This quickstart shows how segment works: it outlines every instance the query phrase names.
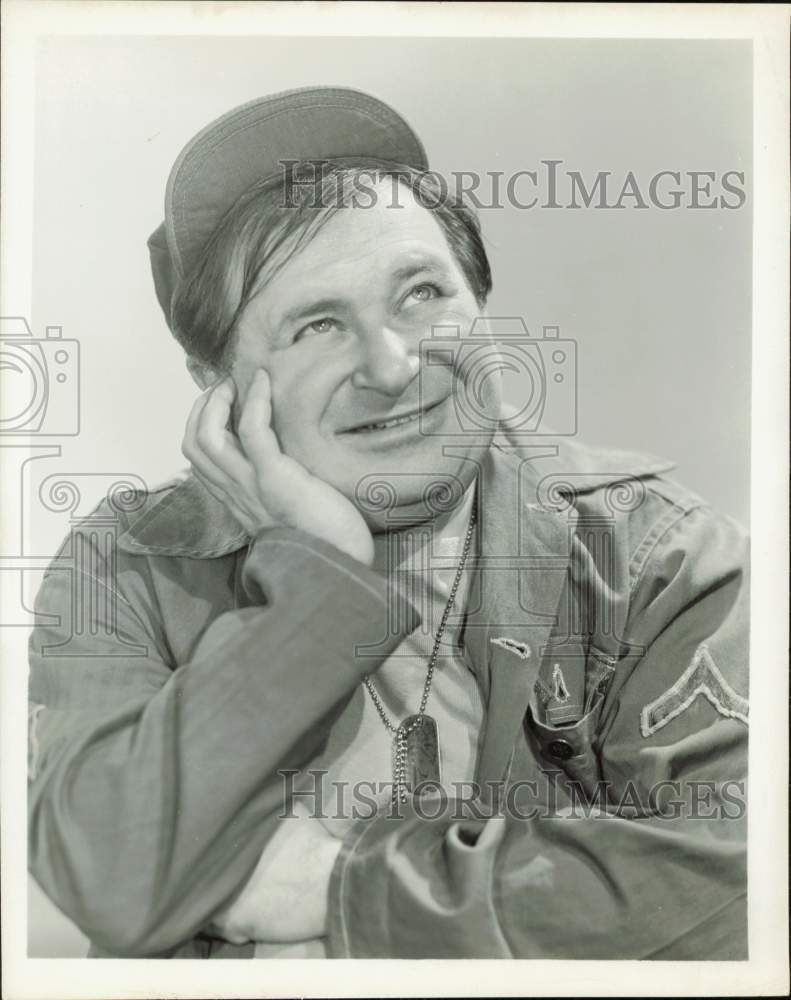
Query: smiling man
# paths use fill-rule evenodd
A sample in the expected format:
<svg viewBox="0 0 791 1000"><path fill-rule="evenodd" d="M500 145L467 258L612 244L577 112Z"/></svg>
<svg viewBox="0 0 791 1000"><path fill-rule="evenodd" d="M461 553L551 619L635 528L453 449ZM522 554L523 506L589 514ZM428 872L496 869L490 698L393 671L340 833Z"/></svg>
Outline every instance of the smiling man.
<svg viewBox="0 0 791 1000"><path fill-rule="evenodd" d="M188 454L208 489L218 478L197 438L228 421L228 400L235 399L235 425L248 455L262 446L262 427L275 433L265 439L281 451L298 482L285 485L282 498L267 496L267 508L277 522L306 526L370 563L371 538L348 503L338 511L339 495L354 499L362 482L407 474L411 482L400 481L398 503L419 506L427 481L470 482L475 469L458 446L450 458L437 445L438 439L452 440L460 431L453 402L455 373L450 365L430 365L419 375L421 342L434 328L452 326L468 331L484 304L491 284L488 263L472 214L461 204L451 207L440 202L441 191L418 169L355 166L340 158L314 182L284 196L283 174L258 185L227 215L216 232L211 253L178 292L173 303L174 328L190 356L190 367L199 383L216 389L197 404L187 431ZM495 381L486 381L482 404L496 422L500 402ZM365 179L372 198L365 208L353 206L358 182ZM236 511L252 532L261 525L261 510ZM247 287L220 262L235 261L236 268L254 276ZM239 498L234 485L221 500L233 509ZM461 437L461 444L481 444L480 432ZM264 459L267 491L272 454ZM333 514L343 520L342 530L334 531ZM405 185L393 199L393 182ZM306 482L304 469L320 482ZM330 523L329 535L315 522ZM227 285L235 280L238 287L229 295ZM233 480L232 465L220 462ZM296 502L311 510L295 511ZM438 206L430 212L421 202Z"/></svg>
<svg viewBox="0 0 791 1000"><path fill-rule="evenodd" d="M354 90L315 88L266 97L228 113L194 138L178 158L168 182L164 223L149 241L158 298L201 389L183 437L191 475L144 497L125 515L116 563L104 565L91 529L76 529L66 546L89 552L93 586L111 577L116 601L92 605L94 620L78 637L70 634L71 577L55 561L37 599L43 622L31 637L30 868L50 896L91 938L96 955L603 958L740 958L746 954L744 783L747 715L745 542L737 527L663 474L671 466L655 459L565 445L504 409L497 372L503 365L492 330L481 320L492 281L477 218L430 173L422 144L392 108ZM527 342L510 344L511 358L535 350Z"/></svg>

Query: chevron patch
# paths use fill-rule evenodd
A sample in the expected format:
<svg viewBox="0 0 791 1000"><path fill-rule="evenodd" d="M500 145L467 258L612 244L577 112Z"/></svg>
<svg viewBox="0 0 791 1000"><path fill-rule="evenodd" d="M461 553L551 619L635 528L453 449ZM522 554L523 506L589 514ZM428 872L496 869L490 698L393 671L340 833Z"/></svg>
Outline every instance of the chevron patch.
<svg viewBox="0 0 791 1000"><path fill-rule="evenodd" d="M640 726L642 736L647 738L651 736L685 711L699 695L705 696L718 712L724 717L737 719L748 725L749 708L748 701L733 690L717 667L706 645L702 643L697 649L689 667L671 688L641 709Z"/></svg>

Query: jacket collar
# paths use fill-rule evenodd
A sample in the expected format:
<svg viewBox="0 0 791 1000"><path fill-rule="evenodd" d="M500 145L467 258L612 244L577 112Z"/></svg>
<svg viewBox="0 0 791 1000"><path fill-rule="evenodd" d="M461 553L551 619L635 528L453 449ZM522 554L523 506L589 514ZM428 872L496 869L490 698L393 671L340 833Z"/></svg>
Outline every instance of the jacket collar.
<svg viewBox="0 0 791 1000"><path fill-rule="evenodd" d="M509 551L501 534L521 522L524 511L551 511L573 494L585 494L601 487L653 475L673 468L673 464L655 457L611 450L592 450L571 442L557 444L549 439L520 441L505 430L497 434L481 466L482 492L492 499L481 502L481 520L484 536L498 538L500 551ZM147 494L138 514L118 538L118 546L131 554L207 558L226 556L247 546L250 538L230 512L206 490L193 475L187 474L171 485ZM519 517L514 506L518 491L524 507ZM539 518L531 521L531 536L540 523Z"/></svg>
<svg viewBox="0 0 791 1000"><path fill-rule="evenodd" d="M118 537L118 546L125 551L138 555L177 556L201 559L224 556L245 547L249 541L248 535L228 510L208 492L192 474L186 474L160 490L150 493L140 508L140 513Z"/></svg>

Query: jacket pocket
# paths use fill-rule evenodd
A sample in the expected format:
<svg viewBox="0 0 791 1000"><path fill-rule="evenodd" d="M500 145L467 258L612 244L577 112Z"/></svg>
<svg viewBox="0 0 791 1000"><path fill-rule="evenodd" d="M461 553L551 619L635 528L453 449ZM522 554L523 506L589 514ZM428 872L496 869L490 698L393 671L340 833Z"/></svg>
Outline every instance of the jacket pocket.
<svg viewBox="0 0 791 1000"><path fill-rule="evenodd" d="M529 710L526 722L534 748L545 770L559 770L583 792L583 798L591 799L596 793L596 788L601 780L601 769L596 743L596 725L601 709L601 695L592 708L577 722L565 725L552 725L540 722Z"/></svg>
<svg viewBox="0 0 791 1000"><path fill-rule="evenodd" d="M565 722L557 722L550 712L544 712L542 719L530 710L527 719L534 746L545 768L559 769L589 797L595 795L602 776L598 750L598 725L606 692L615 672L615 659L591 648L586 665L585 693L582 716Z"/></svg>

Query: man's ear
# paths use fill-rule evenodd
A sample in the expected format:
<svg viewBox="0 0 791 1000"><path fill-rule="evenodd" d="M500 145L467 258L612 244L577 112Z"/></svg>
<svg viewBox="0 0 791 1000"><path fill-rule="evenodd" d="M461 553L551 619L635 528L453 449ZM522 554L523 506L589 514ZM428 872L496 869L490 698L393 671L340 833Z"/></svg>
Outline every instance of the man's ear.
<svg viewBox="0 0 791 1000"><path fill-rule="evenodd" d="M187 356L186 361L187 368L194 382L203 390L208 388L220 380L223 376L210 366L192 357Z"/></svg>

